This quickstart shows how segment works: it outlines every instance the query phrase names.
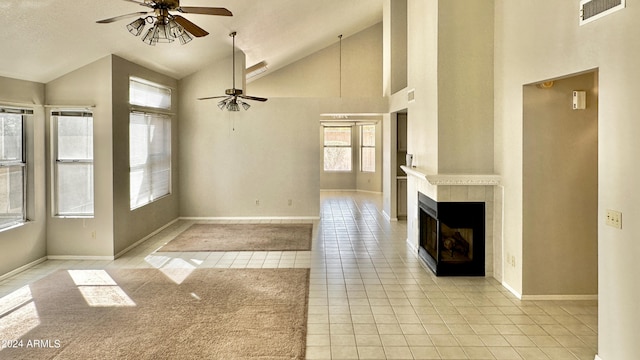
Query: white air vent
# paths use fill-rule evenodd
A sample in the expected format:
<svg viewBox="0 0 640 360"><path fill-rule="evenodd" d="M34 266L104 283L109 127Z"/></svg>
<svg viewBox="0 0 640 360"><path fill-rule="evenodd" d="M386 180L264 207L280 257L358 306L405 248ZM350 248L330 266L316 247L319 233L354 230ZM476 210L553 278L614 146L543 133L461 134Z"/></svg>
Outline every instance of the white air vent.
<svg viewBox="0 0 640 360"><path fill-rule="evenodd" d="M621 9L625 8L626 0L580 0L580 26L610 14Z"/></svg>
<svg viewBox="0 0 640 360"><path fill-rule="evenodd" d="M412 89L407 92L407 98L408 102L414 102L415 100L415 89Z"/></svg>

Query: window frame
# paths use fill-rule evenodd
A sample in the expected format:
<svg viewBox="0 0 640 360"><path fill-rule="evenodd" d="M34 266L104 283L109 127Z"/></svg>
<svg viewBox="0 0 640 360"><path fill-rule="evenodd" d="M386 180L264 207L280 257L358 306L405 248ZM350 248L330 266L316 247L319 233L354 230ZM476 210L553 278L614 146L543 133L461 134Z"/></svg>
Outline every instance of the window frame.
<svg viewBox="0 0 640 360"><path fill-rule="evenodd" d="M353 127L349 125L329 126L323 125L323 171L329 173L353 173ZM348 152L350 154L349 169L344 170L336 169L327 169L327 164L326 157L327 155L326 150L331 148L342 149L349 149ZM333 144L327 145L326 134L327 129L349 129L349 145L337 145Z"/></svg>
<svg viewBox="0 0 640 360"><path fill-rule="evenodd" d="M95 158L94 131L93 127L94 123L93 112L86 109L55 109L50 112L52 131L52 154L53 158L52 189L53 204L52 209L54 217L63 218L93 218L95 215ZM60 213L59 172L59 167L64 164L68 165L75 164L91 164L91 173L89 181L91 181L91 190L92 210L89 212L74 212ZM75 117L90 118L92 131L91 136L92 155L91 159L86 158L80 159L69 158L61 159L59 155L59 117Z"/></svg>
<svg viewBox="0 0 640 360"><path fill-rule="evenodd" d="M28 220L28 191L29 167L27 147L28 143L27 134L27 116L33 116L33 109L10 107L0 105L0 114L16 115L20 116L20 128L21 133L19 137L21 142L20 147L20 153L21 159L9 160L4 160L0 159L0 169L20 168L22 179L21 210L21 215L19 219L12 220L5 222L0 222L0 232L25 224ZM11 198L10 188L7 193L7 198ZM12 218L8 216L12 213L7 212L7 217Z"/></svg>
<svg viewBox="0 0 640 360"><path fill-rule="evenodd" d="M129 189L130 209L131 211L148 205L172 194L172 179L173 175L172 163L172 159L173 119L174 114L170 112L174 101L172 88L168 86L156 83L140 78L131 76L129 79L129 101L130 105L129 120ZM165 149L167 164L168 178L167 184L168 188L167 193L153 198L153 192L150 190L151 195L147 202L134 204L133 197L134 193L132 190L133 183L132 178L134 168L142 168L139 166L132 166L132 155L131 151L132 141L131 134L132 118L136 114L142 114L145 116L161 116L166 117L167 121L166 125L168 130L167 148ZM168 95L167 106L156 106L150 103L136 103L132 101L132 83L136 83L153 88L159 89L156 93L163 92ZM147 142L147 152L151 144ZM144 165L152 165L148 163Z"/></svg>
<svg viewBox="0 0 640 360"><path fill-rule="evenodd" d="M366 125L361 125L360 128L360 171L366 173L376 173L376 125L372 124L368 124ZM364 170L364 149L373 149L373 170ZM373 145L365 145L364 134L365 128L373 128Z"/></svg>
<svg viewBox="0 0 640 360"><path fill-rule="evenodd" d="M134 210L145 206L172 194L172 168L171 164L172 150L171 142L172 136L172 118L169 114L135 111L131 111L129 125L131 134L131 120L133 115L142 115L146 120L147 139L153 138L149 133L151 126L149 126L149 118L154 116L166 120L163 124L168 132L168 141L166 142L167 148L163 149L163 158L168 165L166 169L168 173L167 178L167 192L154 197L153 186L153 179L150 180L149 197L146 202L141 203L137 201L134 203L132 187L133 185L132 177L135 171L141 169L149 174L153 174L152 167L155 162L149 162L139 165L132 165L131 138L129 142L129 174L130 210ZM150 154L151 142L146 142L146 154Z"/></svg>

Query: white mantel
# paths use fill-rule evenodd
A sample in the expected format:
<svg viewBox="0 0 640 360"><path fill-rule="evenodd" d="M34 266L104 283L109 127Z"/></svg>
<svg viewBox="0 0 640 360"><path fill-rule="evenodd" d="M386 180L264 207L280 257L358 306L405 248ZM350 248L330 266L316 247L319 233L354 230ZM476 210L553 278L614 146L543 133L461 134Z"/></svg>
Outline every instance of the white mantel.
<svg viewBox="0 0 640 360"><path fill-rule="evenodd" d="M401 166L407 175L413 176L419 178L419 179L428 181L431 185L460 186L470 186L474 185L479 186L489 186L500 185L501 179L501 175L491 174L430 174L425 170L420 168L414 167Z"/></svg>

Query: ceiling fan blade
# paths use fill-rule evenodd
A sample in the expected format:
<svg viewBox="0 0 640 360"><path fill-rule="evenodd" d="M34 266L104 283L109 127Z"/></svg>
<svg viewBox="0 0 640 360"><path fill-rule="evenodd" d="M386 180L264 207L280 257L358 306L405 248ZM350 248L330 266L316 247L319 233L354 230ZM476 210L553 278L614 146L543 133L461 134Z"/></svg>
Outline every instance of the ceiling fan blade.
<svg viewBox="0 0 640 360"><path fill-rule="evenodd" d="M244 95L238 95L238 97L245 99L259 101L264 102L268 100L267 98L256 97L252 96Z"/></svg>
<svg viewBox="0 0 640 360"><path fill-rule="evenodd" d="M132 13L118 16L110 18L97 21L95 22L98 23L110 23L127 18L135 16L145 15L146 14L150 12L134 12L136 13Z"/></svg>
<svg viewBox="0 0 640 360"><path fill-rule="evenodd" d="M198 100L206 100L220 98L231 98L231 96L226 96L227 95L223 96L216 96L208 97L198 98Z"/></svg>
<svg viewBox="0 0 640 360"><path fill-rule="evenodd" d="M208 35L209 33L203 29L199 27L187 19L183 17L178 15L174 15L174 18L176 22L180 25L188 32L196 37L202 37Z"/></svg>
<svg viewBox="0 0 640 360"><path fill-rule="evenodd" d="M209 15L228 16L233 16L232 12L225 8L201 7L197 7L188 6L184 7L181 7L177 10L184 13L201 14Z"/></svg>

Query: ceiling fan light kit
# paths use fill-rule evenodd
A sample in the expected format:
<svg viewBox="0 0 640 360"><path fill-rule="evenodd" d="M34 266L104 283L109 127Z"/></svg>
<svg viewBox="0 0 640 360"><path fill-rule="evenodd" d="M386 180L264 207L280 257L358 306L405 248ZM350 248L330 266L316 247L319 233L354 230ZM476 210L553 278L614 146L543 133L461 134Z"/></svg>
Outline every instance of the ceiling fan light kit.
<svg viewBox="0 0 640 360"><path fill-rule="evenodd" d="M173 15L169 11L177 11L181 13L188 13L223 16L232 16L231 12L224 8L202 7L181 7L178 0L146 0L142 1L134 0L124 0L135 3L153 10L145 12L137 12L97 21L97 23L109 23L130 17L154 13L154 15L148 15L135 20L126 26L127 30L134 36L139 36L143 33L144 28L147 23L152 25L142 38L143 42L154 47L157 43L170 43L177 39L183 45L193 40L193 37L202 37L208 35L208 32L199 27L187 19L179 15Z"/></svg>

